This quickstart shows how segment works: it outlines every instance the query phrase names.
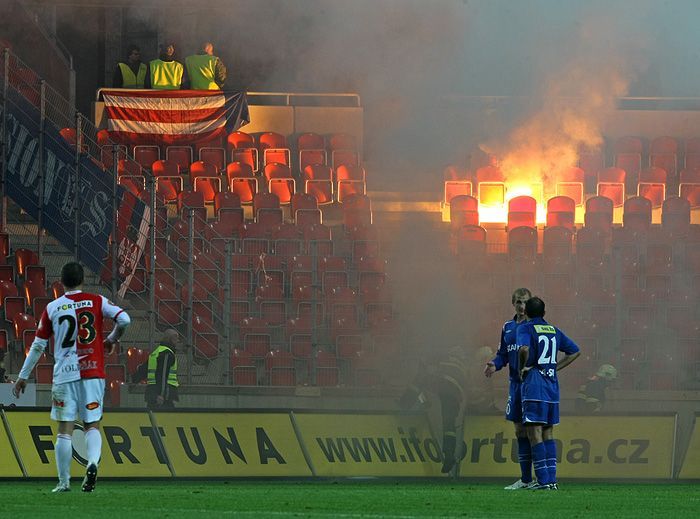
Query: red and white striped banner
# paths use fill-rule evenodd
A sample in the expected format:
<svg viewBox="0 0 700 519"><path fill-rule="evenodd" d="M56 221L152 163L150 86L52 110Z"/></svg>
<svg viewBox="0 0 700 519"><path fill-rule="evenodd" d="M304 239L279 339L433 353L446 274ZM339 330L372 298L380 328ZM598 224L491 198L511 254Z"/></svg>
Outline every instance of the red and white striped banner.
<svg viewBox="0 0 700 519"><path fill-rule="evenodd" d="M216 139L248 122L248 112L245 94L241 92L208 91L196 90L115 90L102 90L110 137L116 142L130 145L147 144L198 144Z"/></svg>

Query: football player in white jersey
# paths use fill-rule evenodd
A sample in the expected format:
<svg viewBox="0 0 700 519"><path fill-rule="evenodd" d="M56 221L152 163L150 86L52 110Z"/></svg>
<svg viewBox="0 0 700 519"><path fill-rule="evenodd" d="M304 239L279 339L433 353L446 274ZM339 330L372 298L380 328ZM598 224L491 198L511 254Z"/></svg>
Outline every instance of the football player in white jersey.
<svg viewBox="0 0 700 519"><path fill-rule="evenodd" d="M54 361L51 418L59 423L55 451L59 482L53 492L65 492L70 490L70 466L72 455L72 434L75 420L80 417L84 424L88 464L82 487L83 492L94 491L102 441L99 429L102 412L105 382L104 363L105 347L110 355L117 346L119 338L130 323L130 318L124 310L108 301L104 296L81 292L84 275L82 266L76 262L70 262L62 267L61 280L65 288L65 294L48 304L40 319L34 340L28 353L13 390L17 397L25 390L27 380L47 346L50 336L54 336ZM103 318L112 318L116 324L107 338L103 340Z"/></svg>

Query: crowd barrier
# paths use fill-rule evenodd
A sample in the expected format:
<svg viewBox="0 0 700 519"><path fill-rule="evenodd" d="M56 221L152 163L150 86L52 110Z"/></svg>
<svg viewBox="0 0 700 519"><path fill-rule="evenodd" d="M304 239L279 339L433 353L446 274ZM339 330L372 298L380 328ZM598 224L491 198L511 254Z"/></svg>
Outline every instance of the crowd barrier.
<svg viewBox="0 0 700 519"><path fill-rule="evenodd" d="M419 414L295 412L286 410L236 411L205 410L201 411L151 412L144 410L113 410L106 414L102 423L103 448L99 477L114 478L203 477L442 477L440 445L426 416ZM700 478L700 431L696 423L686 452L679 459L676 455L677 415L668 414L640 416L568 416L556 430L559 458L558 473L561 478L663 480ZM57 429L46 408L0 409L3 423L0 432L0 478L55 477L53 446ZM471 416L464 423L466 454L460 466L460 477L509 477L516 473L517 447L511 425L498 416ZM81 477L86 463L83 431L78 426L74 434L72 476ZM674 459L683 460L677 471Z"/></svg>

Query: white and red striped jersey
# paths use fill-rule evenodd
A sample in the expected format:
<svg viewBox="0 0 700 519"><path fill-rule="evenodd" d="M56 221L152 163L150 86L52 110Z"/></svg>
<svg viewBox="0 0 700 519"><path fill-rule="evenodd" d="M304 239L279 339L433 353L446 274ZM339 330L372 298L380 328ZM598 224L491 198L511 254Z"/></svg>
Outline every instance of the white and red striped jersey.
<svg viewBox="0 0 700 519"><path fill-rule="evenodd" d="M54 338L54 363L53 383L58 384L84 378L105 378L104 366L103 317L114 319L124 310L108 301L104 296L78 291L69 291L47 305L39 321L35 340L47 341L53 334Z"/></svg>

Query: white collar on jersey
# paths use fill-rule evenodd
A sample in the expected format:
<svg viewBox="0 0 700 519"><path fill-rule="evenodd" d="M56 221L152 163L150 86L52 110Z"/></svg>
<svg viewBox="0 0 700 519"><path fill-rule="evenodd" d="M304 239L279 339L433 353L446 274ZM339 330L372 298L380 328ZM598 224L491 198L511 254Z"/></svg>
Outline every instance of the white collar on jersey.
<svg viewBox="0 0 700 519"><path fill-rule="evenodd" d="M78 293L80 293L83 291L78 289L78 290L67 291L63 294L66 295L70 295Z"/></svg>

